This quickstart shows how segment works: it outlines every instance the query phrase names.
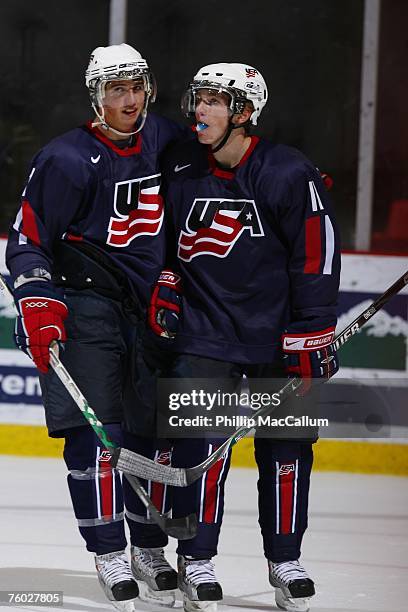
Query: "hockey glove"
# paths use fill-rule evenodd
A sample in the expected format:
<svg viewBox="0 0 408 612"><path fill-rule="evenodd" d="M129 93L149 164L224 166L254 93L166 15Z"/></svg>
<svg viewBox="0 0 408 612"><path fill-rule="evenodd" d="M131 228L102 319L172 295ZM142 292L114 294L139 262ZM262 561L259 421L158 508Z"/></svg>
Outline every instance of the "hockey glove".
<svg viewBox="0 0 408 612"><path fill-rule="evenodd" d="M67 339L63 323L68 313L67 307L50 282L35 281L24 284L15 290L14 297L18 313L15 330L15 344L32 359L40 372L47 373L49 365L49 345L54 340L63 342Z"/></svg>
<svg viewBox="0 0 408 612"><path fill-rule="evenodd" d="M333 187L334 182L332 177L326 173L320 173L321 175L322 180L325 186L328 191Z"/></svg>
<svg viewBox="0 0 408 612"><path fill-rule="evenodd" d="M181 285L181 277L170 270L163 270L153 291L149 308L148 317L149 326L156 335L167 338L174 338L177 331L180 309L182 288Z"/></svg>
<svg viewBox="0 0 408 612"><path fill-rule="evenodd" d="M316 166L316 169L320 175L321 178L325 186L328 191L333 187L334 182L332 177L328 174L324 172L321 172Z"/></svg>
<svg viewBox="0 0 408 612"><path fill-rule="evenodd" d="M286 370L289 375L295 375L303 378L303 384L299 395L303 395L308 392L312 384L312 379L330 379L338 370L339 366L336 351L332 344L334 337L334 327L330 327L321 331L316 331L305 333L285 333L282 337L283 350L285 355Z"/></svg>

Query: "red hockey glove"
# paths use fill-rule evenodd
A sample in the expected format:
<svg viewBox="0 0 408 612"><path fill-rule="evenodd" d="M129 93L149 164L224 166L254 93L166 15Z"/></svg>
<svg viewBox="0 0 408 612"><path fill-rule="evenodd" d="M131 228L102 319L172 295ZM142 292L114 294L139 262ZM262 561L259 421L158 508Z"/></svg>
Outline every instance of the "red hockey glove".
<svg viewBox="0 0 408 612"><path fill-rule="evenodd" d="M322 180L327 190L330 190L333 186L334 182L332 177L326 173L320 173Z"/></svg>
<svg viewBox="0 0 408 612"><path fill-rule="evenodd" d="M15 337L16 346L31 357L40 372L47 373L49 366L49 345L54 340L63 342L67 339L63 323L68 313L68 308L57 293L54 287L48 282L36 281L27 283L16 289L14 294L18 315L16 320Z"/></svg>
<svg viewBox="0 0 408 612"><path fill-rule="evenodd" d="M282 337L283 350L285 354L286 368L288 374L295 374L303 379L303 383L300 395L304 395L310 389L312 382L312 378L330 379L338 370L339 366L335 349L332 345L335 328L330 327L321 331L315 331L307 333L286 333Z"/></svg>
<svg viewBox="0 0 408 612"><path fill-rule="evenodd" d="M156 335L168 338L174 338L177 331L181 300L182 288L181 277L170 270L163 270L153 291L148 313L148 318L149 326Z"/></svg>

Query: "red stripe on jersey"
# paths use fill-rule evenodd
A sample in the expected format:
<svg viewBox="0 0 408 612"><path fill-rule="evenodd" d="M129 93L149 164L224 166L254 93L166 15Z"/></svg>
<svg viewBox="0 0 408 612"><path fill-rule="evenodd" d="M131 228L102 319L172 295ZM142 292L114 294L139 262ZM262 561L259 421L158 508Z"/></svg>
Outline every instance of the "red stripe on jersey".
<svg viewBox="0 0 408 612"><path fill-rule="evenodd" d="M237 167L241 166L245 163L252 153L254 149L259 142L259 137L255 136L251 136L251 142L247 150L244 155L239 162Z"/></svg>
<svg viewBox="0 0 408 612"><path fill-rule="evenodd" d="M221 178L230 180L234 178L235 177L235 173L233 171L223 170L219 167L215 167L212 171L213 175L218 177Z"/></svg>
<svg viewBox="0 0 408 612"><path fill-rule="evenodd" d="M179 249L179 257L189 262L194 255L199 254L215 254L224 257L227 253L231 246L230 244L224 245L220 245L212 242L206 241L202 241L189 250L183 248L181 243Z"/></svg>
<svg viewBox="0 0 408 612"><path fill-rule="evenodd" d="M204 505L204 523L210 524L215 522L216 509L216 505L218 494L218 480L224 465L225 459L219 461L208 471L206 479Z"/></svg>
<svg viewBox="0 0 408 612"><path fill-rule="evenodd" d="M35 214L30 204L26 199L22 203L22 233L35 244L39 246L41 244L38 230L37 225Z"/></svg>
<svg viewBox="0 0 408 612"><path fill-rule="evenodd" d="M181 232L179 243L179 256L183 259L189 261L193 255L200 253L213 253L224 257L236 240L243 227L243 225L236 219L224 215L218 210L214 217L214 222L221 226L231 229L230 233L216 228L200 228L195 234L191 235ZM211 242L216 239L219 242Z"/></svg>
<svg viewBox="0 0 408 612"><path fill-rule="evenodd" d="M306 220L305 227L305 257L304 274L317 274L320 272L321 262L321 220L320 216L314 216Z"/></svg>
<svg viewBox="0 0 408 612"><path fill-rule="evenodd" d="M189 235L182 232L180 240L180 246L186 247L194 245L198 240L209 239L213 239L225 244L230 245L233 240L237 237L243 226L238 220L227 216L217 211L214 217L213 223L215 223L226 228L226 230L211 227L207 228L200 228L194 235ZM227 228L232 231L227 232Z"/></svg>
<svg viewBox="0 0 408 612"><path fill-rule="evenodd" d="M104 520L111 520L113 513L113 470L109 466L105 466L100 464L100 480L99 478L100 486L101 512Z"/></svg>
<svg viewBox="0 0 408 612"><path fill-rule="evenodd" d="M280 533L285 535L291 533L292 529L293 499L294 488L295 468L294 464L280 464L279 467L280 472L279 475L280 509ZM293 469L292 469L286 473L281 473L282 468L286 465L291 465Z"/></svg>
<svg viewBox="0 0 408 612"><path fill-rule="evenodd" d="M128 229L126 234L119 235L115 234L110 234L108 244L115 246L117 245L122 246L128 244L135 236L140 235L144 235L149 234L156 235L158 232L161 220L156 223L151 224L147 223L141 223L133 226Z"/></svg>
<svg viewBox="0 0 408 612"><path fill-rule="evenodd" d="M141 192L139 199L140 204L141 203L150 204L155 204L161 207L163 207L163 199L161 195L157 194L148 194Z"/></svg>
<svg viewBox="0 0 408 612"><path fill-rule="evenodd" d="M207 148L208 154L208 159L211 170L214 176L226 179L231 180L235 177L235 170L244 164L250 156L258 143L260 139L256 136L250 136L251 140L250 145L238 164L229 170L225 169L219 167L210 147Z"/></svg>

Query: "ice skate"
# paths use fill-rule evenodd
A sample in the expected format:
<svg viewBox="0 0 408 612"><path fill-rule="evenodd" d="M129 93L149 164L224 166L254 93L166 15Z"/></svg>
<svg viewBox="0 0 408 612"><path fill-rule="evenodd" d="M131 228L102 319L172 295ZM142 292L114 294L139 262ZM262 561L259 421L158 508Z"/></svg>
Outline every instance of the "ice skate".
<svg viewBox="0 0 408 612"><path fill-rule="evenodd" d="M134 612L134 601L138 596L139 593L138 586L132 574L126 554L124 550L102 555L95 555L95 563L99 581L107 597L111 602L114 607L122 612Z"/></svg>
<svg viewBox="0 0 408 612"><path fill-rule="evenodd" d="M290 612L307 612L309 609L309 598L315 594L314 584L308 575L306 571L297 560L285 562L277 563L268 560L269 574L269 582L275 589L275 597L276 605L282 610Z"/></svg>
<svg viewBox="0 0 408 612"><path fill-rule="evenodd" d="M216 612L217 608L217 601L222 600L223 596L222 589L216 579L213 562L209 559L202 560L185 558L179 555L178 560L178 586L183 594L183 603L185 612L195 612L199 611L212 612Z"/></svg>
<svg viewBox="0 0 408 612"><path fill-rule="evenodd" d="M134 578L138 581L140 595L140 599L146 602L169 607L173 607L175 603L175 589L177 589L177 573L170 565L165 558L163 548L140 548L132 545L131 550L131 567Z"/></svg>

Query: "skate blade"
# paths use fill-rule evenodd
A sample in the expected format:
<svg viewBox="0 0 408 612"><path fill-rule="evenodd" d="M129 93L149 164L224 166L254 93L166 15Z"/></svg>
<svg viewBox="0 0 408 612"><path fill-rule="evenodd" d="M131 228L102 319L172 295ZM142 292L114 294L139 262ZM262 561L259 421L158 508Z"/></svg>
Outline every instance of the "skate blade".
<svg viewBox="0 0 408 612"><path fill-rule="evenodd" d="M110 600L110 602L113 606L113 607L121 612L134 612L137 610L136 605L137 599L130 599L132 600L118 601L114 600Z"/></svg>
<svg viewBox="0 0 408 612"><path fill-rule="evenodd" d="M310 598L288 598L283 592L280 588L275 588L275 599L277 607L281 610L283 610L286 612L308 612L310 609L309 601L310 603Z"/></svg>
<svg viewBox="0 0 408 612"><path fill-rule="evenodd" d="M188 599L184 593L183 598L183 605L185 612L217 612L217 601L206 601L192 600Z"/></svg>
<svg viewBox="0 0 408 612"><path fill-rule="evenodd" d="M139 588L139 599L146 603L172 608L175 606L175 590L157 591L151 589L144 581L136 580Z"/></svg>
<svg viewBox="0 0 408 612"><path fill-rule="evenodd" d="M119 601L114 599L111 589L101 580L98 575L98 580L101 587L110 603L114 606L113 607L121 612L136 612L136 603L138 598L134 598L126 600Z"/></svg>

